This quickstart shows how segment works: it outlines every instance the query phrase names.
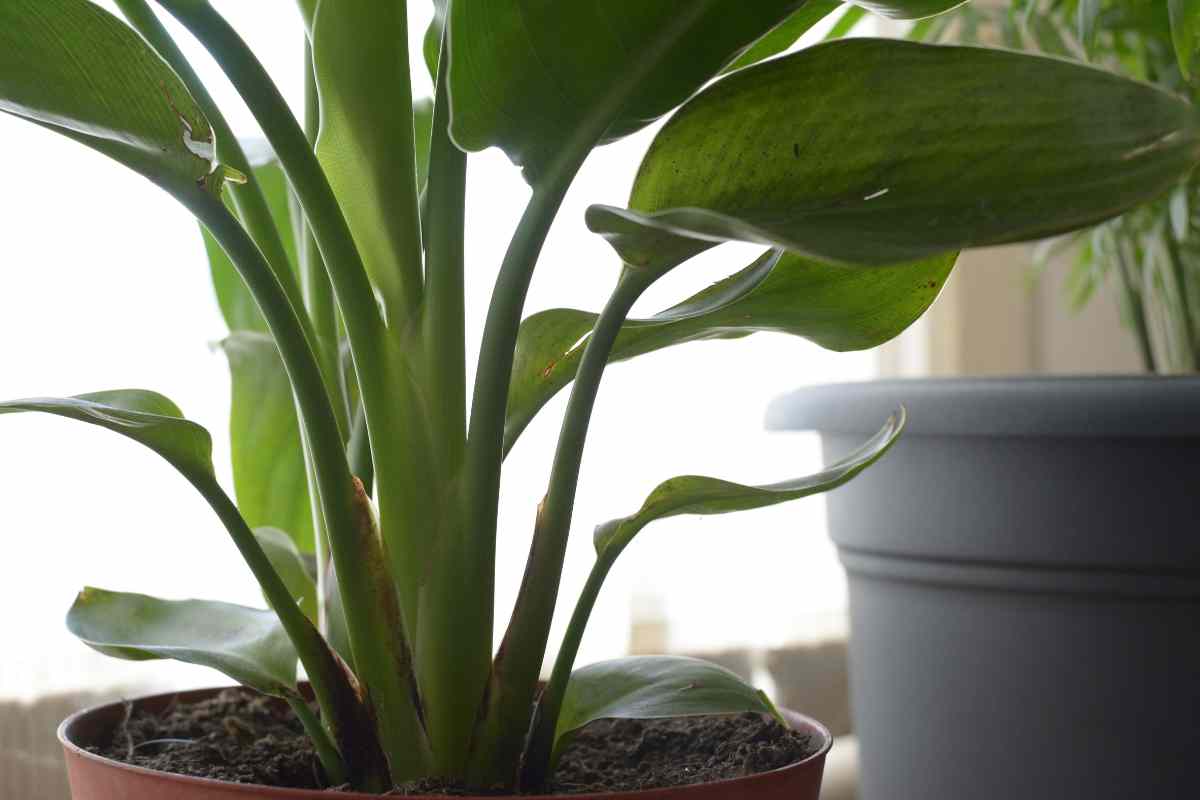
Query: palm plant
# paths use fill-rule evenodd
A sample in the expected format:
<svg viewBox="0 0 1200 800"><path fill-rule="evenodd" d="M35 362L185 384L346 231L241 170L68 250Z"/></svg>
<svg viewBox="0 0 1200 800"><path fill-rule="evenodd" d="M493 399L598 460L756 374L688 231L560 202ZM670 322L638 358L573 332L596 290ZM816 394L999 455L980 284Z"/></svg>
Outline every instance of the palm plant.
<svg viewBox="0 0 1200 800"><path fill-rule="evenodd" d="M1063 286L1065 300L1074 312L1084 308L1107 281L1115 282L1122 320L1135 340L1146 372L1191 373L1200 370L1200 186L1192 175L1183 175L1170 193L1103 224L1041 243L1034 251L1035 275L1041 274L1054 259L1071 253L1072 265ZM1111 71L1154 84L1193 102L1197 99L1192 63L1198 46L1193 31L1200 6L1187 0L1013 0L1004 6L967 6L937 19L926 20L913 27L911 37L925 42L993 40L1013 49L1032 50L1059 57L1088 61Z"/></svg>
<svg viewBox="0 0 1200 800"><path fill-rule="evenodd" d="M209 434L158 393L128 390L4 403L0 411L45 411L111 429L157 451L207 499L258 580L270 610L84 589L67 617L70 629L91 647L124 659L172 658L213 667L251 688L288 700L309 732L330 782L378 792L429 775L483 788L537 788L569 735L594 718L774 710L761 694L714 666L686 659L619 659L574 670L575 655L597 595L613 562L647 524L668 515L724 513L792 500L839 486L881 457L903 428L902 410L861 448L814 476L758 487L692 475L662 482L637 512L597 527L596 560L544 689L538 684L556 601L586 433L605 365L682 342L782 330L836 350L868 349L896 335L929 307L962 248L1031 239L1091 225L1161 195L1200 159L1200 119L1190 104L1167 92L1082 65L1002 51L863 39L835 41L778 57L821 17L848 8L833 0L439 1L424 51L437 90L431 100L411 97L406 4L397 0L299 0L308 38L307 115L297 122L253 53L207 0L156 0L209 49L256 117L270 148L248 151L239 141L146 0L116 0L126 23L86 0L8 0L0 5L0 108L104 153L156 183L204 224L219 303L233 333L225 345L232 369L235 503L214 478ZM616 286L599 313L559 308L521 319L542 241L574 176L590 151L674 112L644 156L626 208L592 206L585 220L620 256ZM533 192L499 268L469 402L464 340L464 203L467 153L500 146L521 169ZM568 384L571 392L516 605L499 648L492 641L497 503L504 456L539 409ZM764 254L718 283L649 319L627 320L636 299L660 277L729 240L759 243ZM858 6L901 19L939 14L959 0L860 0ZM296 680L297 661L310 681L317 711L307 705Z"/></svg>

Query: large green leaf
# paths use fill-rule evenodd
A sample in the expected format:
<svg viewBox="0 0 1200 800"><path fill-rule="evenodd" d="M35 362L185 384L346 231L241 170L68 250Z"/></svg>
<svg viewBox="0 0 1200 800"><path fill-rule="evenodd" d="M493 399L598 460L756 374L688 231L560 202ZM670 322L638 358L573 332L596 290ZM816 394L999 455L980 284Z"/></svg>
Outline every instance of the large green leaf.
<svg viewBox="0 0 1200 800"><path fill-rule="evenodd" d="M267 326L256 303L230 259L208 230L201 225L202 234L218 304L230 332L245 331L267 332ZM253 178L260 186L275 224L280 233L289 264L297 264L295 227L290 207L290 191L286 176L276 156L265 141L252 141L242 143L253 170ZM227 206L232 209L232 198L225 198Z"/></svg>
<svg viewBox="0 0 1200 800"><path fill-rule="evenodd" d="M1187 78L1191 73L1191 67L1200 44L1200 0L1168 0L1172 37L1181 71Z"/></svg>
<svg viewBox="0 0 1200 800"><path fill-rule="evenodd" d="M409 100L411 93L407 45L407 17L404 3L380 3L373 0L320 0L313 20L311 39L315 78L320 100L320 129L316 144L317 155L344 214L371 280L392 314L415 307L420 291L420 235L416 196L417 186L413 115Z"/></svg>
<svg viewBox="0 0 1200 800"><path fill-rule="evenodd" d="M242 684L267 694L283 697L297 697L296 672L297 656L274 612L217 602L195 600L169 601L138 594L112 592L89 587L80 592L67 617L68 629L89 646L107 655L128 660L169 659L214 668Z"/></svg>
<svg viewBox="0 0 1200 800"><path fill-rule="evenodd" d="M662 129L645 158L634 185L629 211L598 207L589 210L589 226L607 236L632 266L675 260L678 250L698 252L721 240L738 239L780 246L826 260L874 265L914 260L967 247L1040 238L1107 219L1160 194L1191 169L1200 153L1197 110L1176 96L1083 64L1004 51L927 45L895 40L849 39L824 44L732 74L696 97Z"/></svg>
<svg viewBox="0 0 1200 800"><path fill-rule="evenodd" d="M620 361L678 344L699 340L735 338L766 330L805 337L828 349L843 351L870 349L896 336L924 313L938 294L954 264L954 256L941 256L917 262L866 270L816 262L794 254L766 254L746 268L653 317L625 322L615 344L609 361ZM573 380L597 314L571 309L552 309L533 315L521 324L508 403L505 436L507 450L540 409L561 389Z"/></svg>
<svg viewBox="0 0 1200 800"><path fill-rule="evenodd" d="M743 682L736 674L720 666L694 658L675 656L644 656L622 658L595 663L574 671L567 686L555 736L555 761L572 734L592 722L602 719L647 719L756 712L782 719L766 695Z"/></svg>
<svg viewBox="0 0 1200 800"><path fill-rule="evenodd" d="M260 527L253 530L255 538L272 566L283 582L291 596L309 619L315 623L318 618L318 602L315 578L315 560L312 556L303 554L298 550L292 536L280 529L269 527Z"/></svg>
<svg viewBox="0 0 1200 800"><path fill-rule="evenodd" d="M905 409L900 409L889 419L884 427L858 449L818 473L797 479L761 486L750 486L703 476L683 476L666 480L652 491L639 511L629 516L611 521L597 527L594 542L598 555L610 555L623 549L647 525L656 520L684 514L713 515L765 507L828 491L846 483L884 455L902 432L906 419Z"/></svg>
<svg viewBox="0 0 1200 800"><path fill-rule="evenodd" d="M498 145L533 178L550 159L585 130L608 141L640 129L672 109L738 57L741 52L805 4L805 0L679 0L670 3L639 0L476 0L450 4L452 135L459 146L471 152Z"/></svg>
<svg viewBox="0 0 1200 800"><path fill-rule="evenodd" d="M167 188L177 189L209 184L219 187L220 180L209 180L214 167L213 135L207 121L179 78L138 35L116 17L86 0L5 0L0 5L0 110L40 123L103 152Z"/></svg>
<svg viewBox="0 0 1200 800"><path fill-rule="evenodd" d="M167 398L157 393L140 390L116 390L62 398L33 398L0 403L0 414L33 411L48 413L96 425L126 436L152 449L186 475L212 476L211 453L211 438L204 428L184 418L178 407Z"/></svg>
<svg viewBox="0 0 1200 800"><path fill-rule="evenodd" d="M301 552L312 553L315 547L312 514L304 452L290 382L274 341L265 333L242 331L231 335L220 343L229 361L232 393L230 427L234 485L239 511L251 527L271 526L289 532Z"/></svg>

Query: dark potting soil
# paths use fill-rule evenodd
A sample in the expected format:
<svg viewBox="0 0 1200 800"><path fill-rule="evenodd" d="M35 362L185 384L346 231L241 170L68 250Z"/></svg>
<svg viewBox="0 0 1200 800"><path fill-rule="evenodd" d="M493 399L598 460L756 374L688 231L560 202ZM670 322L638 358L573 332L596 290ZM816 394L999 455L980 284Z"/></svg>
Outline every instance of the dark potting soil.
<svg viewBox="0 0 1200 800"><path fill-rule="evenodd" d="M546 792L561 794L639 790L725 780L783 767L810 755L816 747L807 735L791 731L771 719L753 713L733 716L654 720L607 720L596 722L581 731L565 751ZM133 711L114 731L111 741L88 750L107 758L160 771L236 782L309 789L326 787L317 759L298 721L285 704L245 691L231 689L205 701L176 705L159 714ZM423 781L401 787L397 794L463 795L462 787Z"/></svg>
<svg viewBox="0 0 1200 800"><path fill-rule="evenodd" d="M746 776L787 766L815 752L810 736L789 730L773 719L755 713L734 716L685 718L660 720L603 720L590 724L568 745L547 789L562 794L646 789L711 782Z"/></svg>

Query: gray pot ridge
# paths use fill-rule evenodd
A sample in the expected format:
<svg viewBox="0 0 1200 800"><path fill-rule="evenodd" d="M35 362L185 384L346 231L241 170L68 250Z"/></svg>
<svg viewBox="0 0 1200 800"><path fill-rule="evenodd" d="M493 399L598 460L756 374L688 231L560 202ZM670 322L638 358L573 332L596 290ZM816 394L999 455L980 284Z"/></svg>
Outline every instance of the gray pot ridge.
<svg viewBox="0 0 1200 800"><path fill-rule="evenodd" d="M852 705L860 744L864 800L1173 798L1200 796L1191 766L1200 750L1200 727L1193 718L1200 707L1200 508L1200 378L1038 378L893 381L807 388L778 399L768 411L768 428L820 430L827 460L856 447L899 404L908 408L910 423L902 439L880 463L828 497L829 525L850 579Z"/></svg>

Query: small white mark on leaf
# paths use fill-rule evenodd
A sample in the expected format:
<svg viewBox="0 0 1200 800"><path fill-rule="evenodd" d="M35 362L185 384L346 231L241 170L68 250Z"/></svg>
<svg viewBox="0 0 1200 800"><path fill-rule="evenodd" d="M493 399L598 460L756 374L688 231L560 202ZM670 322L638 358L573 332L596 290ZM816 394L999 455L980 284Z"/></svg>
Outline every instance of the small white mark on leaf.
<svg viewBox="0 0 1200 800"><path fill-rule="evenodd" d="M1169 146L1173 141L1181 136L1181 131L1172 131L1146 145L1140 146L1126 152L1121 157L1123 161L1128 161Z"/></svg>
<svg viewBox="0 0 1200 800"><path fill-rule="evenodd" d="M889 193L890 188L884 188L868 195L863 198L864 201L868 201L879 198Z"/></svg>

